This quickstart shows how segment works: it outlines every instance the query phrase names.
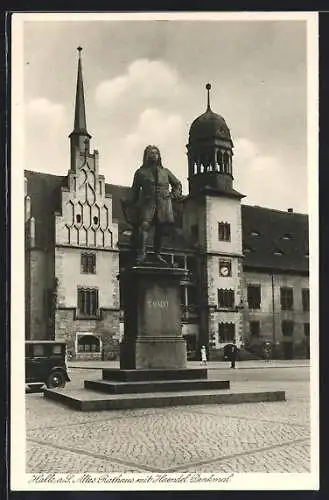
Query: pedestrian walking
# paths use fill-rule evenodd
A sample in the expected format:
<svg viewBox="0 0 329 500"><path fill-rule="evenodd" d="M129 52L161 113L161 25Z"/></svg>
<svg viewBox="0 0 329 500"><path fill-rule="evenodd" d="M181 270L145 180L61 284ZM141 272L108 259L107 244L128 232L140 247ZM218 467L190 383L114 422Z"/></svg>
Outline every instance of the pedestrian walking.
<svg viewBox="0 0 329 500"><path fill-rule="evenodd" d="M238 349L236 345L236 341L234 340L233 339L233 344L231 346L231 368L234 369L237 367L235 365L237 357Z"/></svg>
<svg viewBox="0 0 329 500"><path fill-rule="evenodd" d="M199 364L203 365L207 365L207 356L206 347L203 345L201 348L201 363Z"/></svg>
<svg viewBox="0 0 329 500"><path fill-rule="evenodd" d="M271 358L271 346L270 342L266 342L264 346L264 355L265 363L269 363L269 362Z"/></svg>

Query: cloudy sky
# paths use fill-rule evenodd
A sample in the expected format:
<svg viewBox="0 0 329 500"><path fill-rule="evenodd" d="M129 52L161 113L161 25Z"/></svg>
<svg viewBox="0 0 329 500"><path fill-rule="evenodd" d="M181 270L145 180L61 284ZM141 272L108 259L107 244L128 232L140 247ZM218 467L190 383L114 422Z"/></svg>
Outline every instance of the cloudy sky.
<svg viewBox="0 0 329 500"><path fill-rule="evenodd" d="M77 67L77 46L81 45L88 131L93 136L92 147L99 150L101 171L110 183L130 185L134 170L140 166L144 147L148 144L157 144L161 149L163 161L183 182L184 189L187 193L187 169L186 146L189 128L193 120L206 110L206 82L212 83L211 108L224 117L230 129L235 147L233 170L235 188L247 195L243 202L286 210L289 206L300 212L307 212L306 75L306 22L300 21L104 21L24 22L24 45L25 169L65 175L69 167L69 134L73 128L74 104Z"/></svg>

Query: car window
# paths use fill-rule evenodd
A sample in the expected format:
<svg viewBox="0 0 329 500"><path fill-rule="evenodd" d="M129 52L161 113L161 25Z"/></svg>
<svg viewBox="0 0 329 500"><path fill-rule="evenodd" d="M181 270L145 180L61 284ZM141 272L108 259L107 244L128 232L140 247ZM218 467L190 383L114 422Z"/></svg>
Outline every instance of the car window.
<svg viewBox="0 0 329 500"><path fill-rule="evenodd" d="M52 353L55 354L61 354L62 350L62 346L60 345L54 345L52 349Z"/></svg>
<svg viewBox="0 0 329 500"><path fill-rule="evenodd" d="M44 354L44 347L43 345L39 345L37 344L33 346L33 355L36 356L43 356Z"/></svg>

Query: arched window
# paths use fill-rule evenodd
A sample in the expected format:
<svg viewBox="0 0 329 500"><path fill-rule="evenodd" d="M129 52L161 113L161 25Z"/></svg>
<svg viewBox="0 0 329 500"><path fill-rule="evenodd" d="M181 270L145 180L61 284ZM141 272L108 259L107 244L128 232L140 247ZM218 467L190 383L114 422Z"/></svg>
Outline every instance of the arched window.
<svg viewBox="0 0 329 500"><path fill-rule="evenodd" d="M223 156L224 169L224 173L229 173L229 157L227 152L225 152Z"/></svg>
<svg viewBox="0 0 329 500"><path fill-rule="evenodd" d="M100 342L99 338L93 335L82 335L78 337L78 351L79 353L86 352L100 352Z"/></svg>
<svg viewBox="0 0 329 500"><path fill-rule="evenodd" d="M217 152L217 157L218 171L222 172L222 153L219 149Z"/></svg>

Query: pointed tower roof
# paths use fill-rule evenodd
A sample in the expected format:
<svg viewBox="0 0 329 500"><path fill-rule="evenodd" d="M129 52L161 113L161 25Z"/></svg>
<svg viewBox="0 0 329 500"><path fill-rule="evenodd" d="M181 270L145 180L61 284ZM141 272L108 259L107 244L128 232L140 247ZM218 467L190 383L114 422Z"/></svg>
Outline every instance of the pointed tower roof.
<svg viewBox="0 0 329 500"><path fill-rule="evenodd" d="M77 48L79 54L78 61L77 83L76 88L75 110L74 125L74 131L69 135L78 135L85 136L91 138L90 134L87 131L86 119L85 106L84 91L82 71L81 53L82 49L81 46Z"/></svg>

